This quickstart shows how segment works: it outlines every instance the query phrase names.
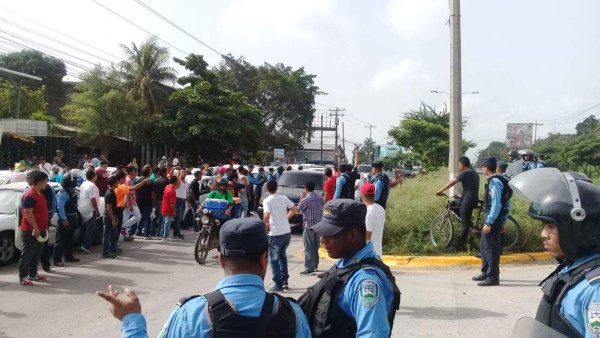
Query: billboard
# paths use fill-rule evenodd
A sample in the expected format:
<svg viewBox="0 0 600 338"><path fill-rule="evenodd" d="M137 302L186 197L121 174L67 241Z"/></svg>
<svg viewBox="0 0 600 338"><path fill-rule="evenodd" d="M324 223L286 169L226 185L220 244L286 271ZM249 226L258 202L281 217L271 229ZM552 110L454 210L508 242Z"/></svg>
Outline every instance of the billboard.
<svg viewBox="0 0 600 338"><path fill-rule="evenodd" d="M507 131L506 144L507 148L512 149L520 149L527 148L531 147L533 142L533 123L507 123Z"/></svg>

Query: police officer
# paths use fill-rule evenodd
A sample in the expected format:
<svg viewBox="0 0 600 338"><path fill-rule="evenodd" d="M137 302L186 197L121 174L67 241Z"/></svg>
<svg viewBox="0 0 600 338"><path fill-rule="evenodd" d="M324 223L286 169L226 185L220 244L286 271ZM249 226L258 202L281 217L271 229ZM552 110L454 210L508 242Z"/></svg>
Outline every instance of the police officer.
<svg viewBox="0 0 600 338"><path fill-rule="evenodd" d="M512 150L508 153L509 163L511 163L515 162L519 160L519 156L517 151L516 150Z"/></svg>
<svg viewBox="0 0 600 338"><path fill-rule="evenodd" d="M375 202L380 205L385 209L389 193L390 186L389 182L389 178L386 174L382 172L383 166L382 162L377 161L372 163L372 182L376 188Z"/></svg>
<svg viewBox="0 0 600 338"><path fill-rule="evenodd" d="M339 259L337 263L326 273L318 283L308 289L297 301L307 316L313 337L390 337L395 313L399 307L400 293L395 283L395 279L387 266L380 261L370 242L366 242L366 227L365 223L366 205L353 200L339 199L330 201L324 205L322 221L311 228L322 236L321 242L331 258Z"/></svg>
<svg viewBox="0 0 600 338"><path fill-rule="evenodd" d="M600 337L600 207L600 188L589 182L577 179L578 175L563 173L554 168L544 168L531 172L524 173L512 179L510 185L517 195L531 201L529 214L533 219L541 221L543 226L541 234L545 250L561 264L541 283L544 294L538 308L536 319L569 337Z"/></svg>
<svg viewBox="0 0 600 338"><path fill-rule="evenodd" d="M480 286L488 286L499 285L499 262L501 251L501 235L502 229L507 220L510 208L510 200L512 193L507 180L501 176L496 174L497 162L495 157L485 157L482 162L483 174L488 178L485 187L484 205L486 212L480 242L480 250L482 261L482 266L480 274L472 278Z"/></svg>
<svg viewBox="0 0 600 338"><path fill-rule="evenodd" d="M523 162L522 163L522 172L535 169L537 168L537 164L533 158L533 152L529 149L523 149L519 151L519 153L522 157Z"/></svg>
<svg viewBox="0 0 600 338"><path fill-rule="evenodd" d="M342 163L338 165L338 170L340 174L336 181L335 191L333 198L336 199L354 199L354 186L355 180L351 178L347 172L347 164Z"/></svg>
<svg viewBox="0 0 600 338"><path fill-rule="evenodd" d="M222 226L220 233L220 248L219 261L224 271L225 275L213 291L202 296L194 296L181 299L163 327L158 337L310 337L310 332L306 318L298 306L281 296L269 294L265 291L263 282L268 264L267 251L269 245L264 223L258 219L244 218L229 221ZM139 300L134 292L126 289L128 299L118 299L118 292L109 285L109 293L96 292L96 294L111 303L110 310L114 317L122 321L122 329L123 337L147 337L145 320L142 314Z"/></svg>

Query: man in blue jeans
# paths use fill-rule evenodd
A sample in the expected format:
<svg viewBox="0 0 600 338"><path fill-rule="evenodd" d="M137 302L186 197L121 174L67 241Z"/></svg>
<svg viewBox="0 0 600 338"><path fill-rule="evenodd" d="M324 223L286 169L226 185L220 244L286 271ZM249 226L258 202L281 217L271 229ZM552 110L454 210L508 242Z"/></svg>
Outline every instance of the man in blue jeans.
<svg viewBox="0 0 600 338"><path fill-rule="evenodd" d="M277 188L277 181L269 181L265 187L269 196L263 201L264 214L263 219L265 223L266 229L269 233L269 246L268 254L272 271L274 286L268 291L273 292L280 292L288 288L288 277L289 279L286 251L290 243L291 235L291 230L289 221L296 213L298 209L286 196L276 194Z"/></svg>

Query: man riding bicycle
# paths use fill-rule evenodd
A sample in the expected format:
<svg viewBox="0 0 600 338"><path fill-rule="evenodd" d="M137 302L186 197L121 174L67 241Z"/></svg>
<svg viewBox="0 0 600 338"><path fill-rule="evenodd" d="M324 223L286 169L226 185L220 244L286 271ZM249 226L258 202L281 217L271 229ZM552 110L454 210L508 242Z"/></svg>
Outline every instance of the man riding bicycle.
<svg viewBox="0 0 600 338"><path fill-rule="evenodd" d="M217 190L214 190L209 193L206 199L225 200L229 202L227 209L224 214L229 217L231 216L233 205L233 194L228 191L228 181L222 177L217 183ZM204 201L200 206L198 210L202 210L204 207Z"/></svg>

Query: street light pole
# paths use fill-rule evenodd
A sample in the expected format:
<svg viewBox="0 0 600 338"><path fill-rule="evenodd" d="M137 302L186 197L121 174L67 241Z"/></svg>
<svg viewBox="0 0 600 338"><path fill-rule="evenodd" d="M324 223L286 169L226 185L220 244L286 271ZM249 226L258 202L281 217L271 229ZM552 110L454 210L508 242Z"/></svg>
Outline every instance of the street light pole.
<svg viewBox="0 0 600 338"><path fill-rule="evenodd" d="M458 160L462 153L462 116L461 59L460 11L460 0L450 0L450 18L449 16L451 42L450 46L451 50L450 55L451 70L450 79L450 105L451 109L450 114L449 147L449 178L452 179L458 175ZM462 186L456 184L450 191L450 195L460 195L462 192Z"/></svg>

